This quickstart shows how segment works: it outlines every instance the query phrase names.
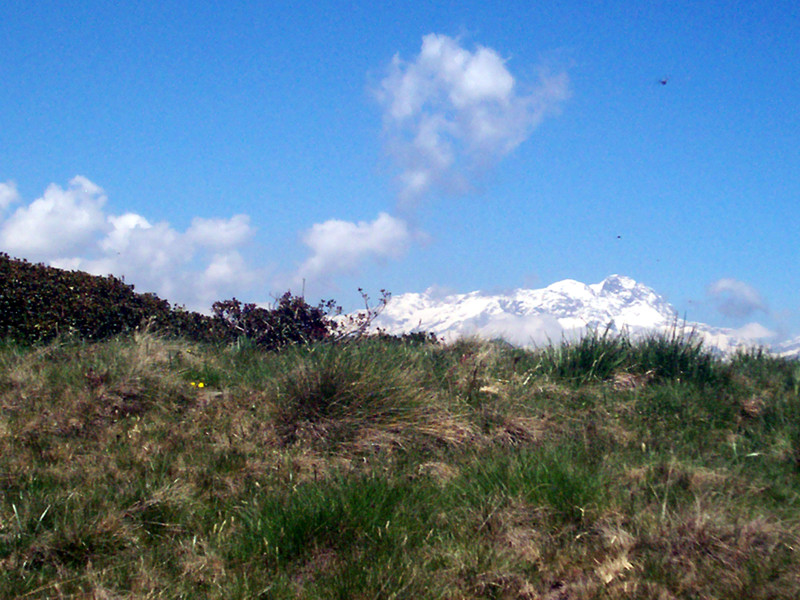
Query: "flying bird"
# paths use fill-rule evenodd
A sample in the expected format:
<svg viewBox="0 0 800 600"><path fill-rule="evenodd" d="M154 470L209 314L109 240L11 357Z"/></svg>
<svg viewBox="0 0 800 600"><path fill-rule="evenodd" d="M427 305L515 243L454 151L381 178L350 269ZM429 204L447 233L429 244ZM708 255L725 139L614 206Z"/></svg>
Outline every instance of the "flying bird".
<svg viewBox="0 0 800 600"><path fill-rule="evenodd" d="M659 79L658 82L659 83L663 86L667 85L668 81L668 78L661 78L663 79Z"/></svg>

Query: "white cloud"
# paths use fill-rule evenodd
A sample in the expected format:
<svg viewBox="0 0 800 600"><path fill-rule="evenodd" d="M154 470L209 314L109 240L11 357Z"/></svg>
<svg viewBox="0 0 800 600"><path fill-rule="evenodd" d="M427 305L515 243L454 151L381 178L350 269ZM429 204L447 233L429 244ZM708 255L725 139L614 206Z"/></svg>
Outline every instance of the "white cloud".
<svg viewBox="0 0 800 600"><path fill-rule="evenodd" d="M111 230L104 239L100 241L100 246L104 251L120 253L128 249L131 242L131 238L135 233L136 230L149 230L153 226L143 217L134 213L126 213L117 217L109 215L108 220L111 225Z"/></svg>
<svg viewBox="0 0 800 600"><path fill-rule="evenodd" d="M18 209L5 221L0 220L0 250L19 257L46 262L58 268L78 269L99 275L113 274L135 285L137 290L155 292L161 297L197 310L208 310L212 302L233 296L264 277L263 273L249 268L239 250L255 233L246 215L236 215L228 219L193 219L191 226L183 233L165 222L151 223L143 216L133 213L119 215L105 214L106 198L102 189L84 177L74 177L66 190L52 183L42 197Z"/></svg>
<svg viewBox="0 0 800 600"><path fill-rule="evenodd" d="M517 346L542 346L560 342L566 336L572 333L567 331L561 326L556 318L549 315L497 315L491 317L487 322L479 326L470 325L468 324L464 333L478 335L484 338L501 338L510 343Z"/></svg>
<svg viewBox="0 0 800 600"><path fill-rule="evenodd" d="M734 330L732 335L747 340L761 340L776 337L777 333L756 322L752 322L747 324L740 328Z"/></svg>
<svg viewBox="0 0 800 600"><path fill-rule="evenodd" d="M37 260L68 253L79 253L87 249L97 232L104 229L107 225L103 209L106 199L103 190L84 177L77 176L70 181L67 190L53 183L46 190L43 196L29 205L18 208L0 227L0 246L10 254Z"/></svg>
<svg viewBox="0 0 800 600"><path fill-rule="evenodd" d="M203 273L204 282L208 284L230 284L238 282L241 274L247 270L243 257L236 250L222 254L216 254Z"/></svg>
<svg viewBox="0 0 800 600"><path fill-rule="evenodd" d="M746 283L730 278L723 278L712 283L708 289L708 293L715 304L718 311L726 316L738 318L746 317L759 310L767 312L766 304L756 289Z"/></svg>
<svg viewBox="0 0 800 600"><path fill-rule="evenodd" d="M187 231L187 238L193 243L203 246L223 249L238 246L253 236L254 231L250 225L249 216L240 214L228 219L212 219L194 218L191 226Z"/></svg>
<svg viewBox="0 0 800 600"><path fill-rule="evenodd" d="M399 258L406 252L412 240L413 236L406 222L381 212L374 221L353 223L341 220L330 220L314 225L304 233L302 239L304 244L310 248L311 255L300 268L296 278L325 279L336 274L356 272L365 261L378 259Z"/></svg>
<svg viewBox="0 0 800 600"><path fill-rule="evenodd" d="M154 291L163 297L198 310L207 310L213 302L233 295L257 279L256 273L248 267L239 252L233 248L233 242L244 243L248 238L240 233L235 236L223 236L219 239L206 238L193 228L197 220L184 232L177 231L165 222L152 225L141 216L129 213L119 217L108 217L114 228L103 238L99 240L97 246L104 251L100 257L83 259L76 266L91 273L123 275L141 291ZM234 217L229 220L216 220L221 232L236 230L241 227L241 219ZM219 252L224 245L225 251Z"/></svg>
<svg viewBox="0 0 800 600"><path fill-rule="evenodd" d="M413 61L408 62L395 55L387 75L381 82L376 96L384 111L384 123L390 153L399 168L400 202L411 206L433 190L460 194L469 188L470 182L480 170L492 165L523 142L547 114L557 108L569 95L567 75L563 73L552 75L542 71L537 87L525 94L507 68L506 61L495 50L479 46L474 52L463 48L457 40L444 35L431 34L423 37L421 51Z"/></svg>
<svg viewBox="0 0 800 600"><path fill-rule="evenodd" d="M230 298L236 295L241 295L242 290L256 283L260 279L260 274L250 268L240 253L234 249L211 256L211 260L202 272L193 277L191 284L196 296L208 299L204 307L208 309L213 301Z"/></svg>
<svg viewBox="0 0 800 600"><path fill-rule="evenodd" d="M10 181L4 183L0 183L0 213L2 213L5 209L19 200L19 195L14 182Z"/></svg>

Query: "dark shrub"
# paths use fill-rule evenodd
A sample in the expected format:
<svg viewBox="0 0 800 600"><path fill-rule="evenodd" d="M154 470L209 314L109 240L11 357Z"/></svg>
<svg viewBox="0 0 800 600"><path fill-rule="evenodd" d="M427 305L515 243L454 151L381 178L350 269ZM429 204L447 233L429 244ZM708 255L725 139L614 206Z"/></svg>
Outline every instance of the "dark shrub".
<svg viewBox="0 0 800 600"><path fill-rule="evenodd" d="M136 294L132 286L113 276L100 277L77 271L68 271L14 259L0 252L0 336L28 343L50 340L59 335L70 334L89 340L103 339L136 328L146 321L152 321L155 328L180 329L183 317L171 309L168 302L150 294Z"/></svg>
<svg viewBox="0 0 800 600"><path fill-rule="evenodd" d="M239 337L245 337L262 349L277 349L287 344L298 343L310 343L328 338L335 329L335 325L327 316L333 308L333 303L329 302L313 307L306 303L303 297L294 296L288 291L278 301L274 308L266 309L253 304L243 304L235 298L228 300L214 303L212 309L216 327L226 332L229 341L234 341Z"/></svg>
<svg viewBox="0 0 800 600"><path fill-rule="evenodd" d="M11 258L0 252L0 338L29 343L48 341L60 335L73 335L86 340L99 340L144 327L160 334L183 337L196 341L216 343L232 343L243 337L249 338L257 347L271 350L291 343L306 343L326 339L337 327L326 316L335 309L333 302L322 303L316 307L309 306L303 298L286 293L271 310L233 299L214 303L212 317L175 306L153 294L134 293L134 287L113 276L101 277L78 271L69 271Z"/></svg>

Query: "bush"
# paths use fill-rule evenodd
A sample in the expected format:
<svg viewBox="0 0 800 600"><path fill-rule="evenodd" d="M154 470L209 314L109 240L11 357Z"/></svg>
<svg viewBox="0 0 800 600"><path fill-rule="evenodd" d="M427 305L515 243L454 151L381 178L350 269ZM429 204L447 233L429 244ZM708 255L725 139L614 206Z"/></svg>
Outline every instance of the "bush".
<svg viewBox="0 0 800 600"><path fill-rule="evenodd" d="M217 343L233 343L245 336L261 349L275 349L291 343L306 343L326 339L337 327L326 315L335 309L331 301L315 307L308 305L303 298L285 293L271 310L233 299L214 303L212 317L175 306L153 294L134 293L134 287L113 276L101 277L78 271L69 271L11 258L0 252L0 338L28 344L49 341L59 336L72 335L84 340L97 341L146 326L156 333L187 338L194 341Z"/></svg>
<svg viewBox="0 0 800 600"><path fill-rule="evenodd" d="M132 286L113 276L100 277L81 272L64 270L14 259L0 252L0 336L25 343L48 341L60 335L75 335L86 340L101 340L136 328L146 321L151 321L159 329L176 331L185 329L187 324L197 319L171 309L169 303L151 294L136 294Z"/></svg>
<svg viewBox="0 0 800 600"><path fill-rule="evenodd" d="M326 316L333 308L333 302L322 303L316 307L309 306L302 297L293 296L290 292L286 292L278 301L274 309L267 309L251 304L243 304L235 298L228 300L214 303L212 307L215 324L224 334L228 341L234 341L240 337L244 337L262 349L276 349L291 343L310 343L328 338L336 327Z"/></svg>

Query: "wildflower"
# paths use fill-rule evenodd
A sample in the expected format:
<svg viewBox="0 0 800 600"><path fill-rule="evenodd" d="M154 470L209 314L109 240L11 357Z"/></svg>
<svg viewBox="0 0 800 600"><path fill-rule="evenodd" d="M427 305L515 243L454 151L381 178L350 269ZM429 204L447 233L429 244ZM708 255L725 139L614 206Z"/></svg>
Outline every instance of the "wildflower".
<svg viewBox="0 0 800 600"><path fill-rule="evenodd" d="M198 388L202 388L204 387L204 383L203 382L199 382L197 385Z"/></svg>

